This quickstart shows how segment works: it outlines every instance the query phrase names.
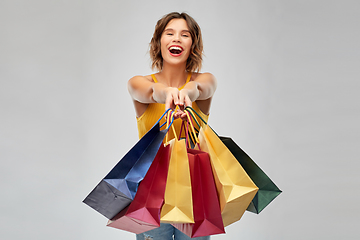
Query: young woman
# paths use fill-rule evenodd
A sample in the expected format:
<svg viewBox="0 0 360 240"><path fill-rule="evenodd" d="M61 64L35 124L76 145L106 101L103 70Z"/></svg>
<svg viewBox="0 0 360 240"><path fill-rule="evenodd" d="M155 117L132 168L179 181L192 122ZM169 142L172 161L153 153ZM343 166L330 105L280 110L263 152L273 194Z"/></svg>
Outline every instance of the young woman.
<svg viewBox="0 0 360 240"><path fill-rule="evenodd" d="M180 130L181 118L185 119L186 115L183 111L186 106L191 106L207 121L209 115L212 98L216 88L216 79L211 73L199 73L202 63L202 56L203 48L201 32L200 28L194 19L185 13L180 13L174 12L166 15L157 22L153 36L150 45L150 54L152 61L152 67L158 70L157 73L146 76L135 76L128 81L128 88L134 104L137 120L138 131L140 138L150 129L168 108L176 109L174 125L177 132ZM169 224L162 224L159 228L137 235L137 240L168 240L172 239L179 240L192 239ZM169 131L169 139L173 138L172 131ZM196 239L209 239L209 237L201 237Z"/></svg>

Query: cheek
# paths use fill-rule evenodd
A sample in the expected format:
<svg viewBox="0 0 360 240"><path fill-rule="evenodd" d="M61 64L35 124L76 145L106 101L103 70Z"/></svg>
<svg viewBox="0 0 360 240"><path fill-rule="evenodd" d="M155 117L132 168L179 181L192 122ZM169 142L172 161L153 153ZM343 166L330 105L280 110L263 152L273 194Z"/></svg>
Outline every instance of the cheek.
<svg viewBox="0 0 360 240"><path fill-rule="evenodd" d="M160 39L160 41L161 47L164 43L164 40L165 42L163 35Z"/></svg>
<svg viewBox="0 0 360 240"><path fill-rule="evenodd" d="M162 41L160 41L160 53L163 59L165 56L164 55L167 51L166 43Z"/></svg>
<svg viewBox="0 0 360 240"><path fill-rule="evenodd" d="M167 46L167 44L166 39L161 39L160 42L160 49L162 50L166 50Z"/></svg>
<svg viewBox="0 0 360 240"><path fill-rule="evenodd" d="M160 44L160 49L163 49L164 45L163 41L161 39Z"/></svg>
<svg viewBox="0 0 360 240"><path fill-rule="evenodd" d="M186 44L187 44L188 49L191 49L192 44L192 40L190 40L192 39L188 40Z"/></svg>
<svg viewBox="0 0 360 240"><path fill-rule="evenodd" d="M187 43L187 47L189 51L189 56L190 54L192 45L192 41L191 40Z"/></svg>

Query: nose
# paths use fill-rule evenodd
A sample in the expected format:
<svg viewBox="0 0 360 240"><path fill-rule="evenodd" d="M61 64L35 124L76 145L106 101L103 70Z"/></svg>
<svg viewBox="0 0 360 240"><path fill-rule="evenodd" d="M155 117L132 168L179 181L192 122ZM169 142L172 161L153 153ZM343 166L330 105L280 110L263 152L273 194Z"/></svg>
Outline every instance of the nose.
<svg viewBox="0 0 360 240"><path fill-rule="evenodd" d="M174 36L173 41L176 42L180 42L181 40L179 39L181 39L179 34L174 34Z"/></svg>

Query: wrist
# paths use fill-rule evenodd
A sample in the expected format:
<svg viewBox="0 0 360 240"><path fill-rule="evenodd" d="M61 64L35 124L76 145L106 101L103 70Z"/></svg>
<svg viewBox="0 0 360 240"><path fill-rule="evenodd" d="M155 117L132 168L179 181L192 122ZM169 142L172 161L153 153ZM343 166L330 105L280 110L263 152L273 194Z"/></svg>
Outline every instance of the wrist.
<svg viewBox="0 0 360 240"><path fill-rule="evenodd" d="M200 92L196 84L192 82L190 82L181 90L184 95L188 96L191 101L192 102L196 101L198 98L200 94Z"/></svg>
<svg viewBox="0 0 360 240"><path fill-rule="evenodd" d="M153 86L153 90L152 99L157 103L165 103L166 98L167 94L167 87L161 83L155 83Z"/></svg>

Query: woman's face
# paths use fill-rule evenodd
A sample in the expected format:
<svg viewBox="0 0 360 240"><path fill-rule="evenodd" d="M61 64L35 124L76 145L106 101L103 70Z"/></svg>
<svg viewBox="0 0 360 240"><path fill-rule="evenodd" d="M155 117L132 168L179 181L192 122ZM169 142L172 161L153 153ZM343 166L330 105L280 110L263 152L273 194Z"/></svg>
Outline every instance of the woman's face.
<svg viewBox="0 0 360 240"><path fill-rule="evenodd" d="M163 59L163 63L177 64L186 63L191 51L192 40L188 26L184 19L172 19L166 26L162 34L161 39L161 52Z"/></svg>

